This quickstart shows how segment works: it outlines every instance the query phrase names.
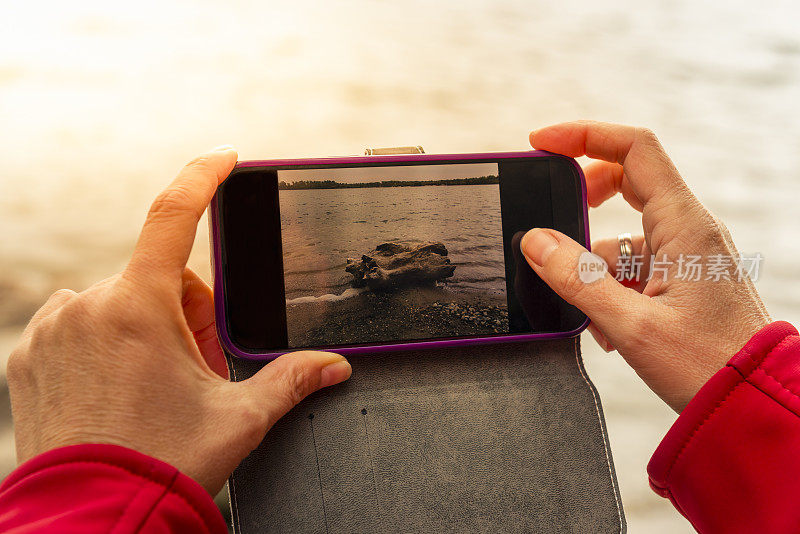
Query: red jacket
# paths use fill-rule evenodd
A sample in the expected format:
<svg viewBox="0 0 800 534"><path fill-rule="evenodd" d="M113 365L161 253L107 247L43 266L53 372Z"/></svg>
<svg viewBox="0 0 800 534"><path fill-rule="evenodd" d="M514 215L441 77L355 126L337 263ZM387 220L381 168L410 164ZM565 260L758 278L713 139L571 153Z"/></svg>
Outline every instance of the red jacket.
<svg viewBox="0 0 800 534"><path fill-rule="evenodd" d="M227 526L211 497L200 485L170 465L127 448L112 445L87 444L64 447L43 453L20 466L0 486L0 532L19 534L39 533L78 534L108 533L123 534L144 532L164 534L169 533L227 534Z"/></svg>
<svg viewBox="0 0 800 534"><path fill-rule="evenodd" d="M651 487L659 494L669 499L699 532L741 532L778 533L800 532L800 336L791 325L778 321L760 331L698 393L681 414L653 456L648 467ZM112 532L121 534L138 532L177 533L187 532L226 533L226 526L207 491L169 465L129 449L108 445L86 444L51 450L23 464L0 485L0 532L27 533L40 532L77 533Z"/></svg>
<svg viewBox="0 0 800 534"><path fill-rule="evenodd" d="M800 338L796 329L786 322L776 322L761 330L718 372L702 388L683 411L657 449L648 466L651 487L660 495L668 498L699 532L800 533Z"/></svg>

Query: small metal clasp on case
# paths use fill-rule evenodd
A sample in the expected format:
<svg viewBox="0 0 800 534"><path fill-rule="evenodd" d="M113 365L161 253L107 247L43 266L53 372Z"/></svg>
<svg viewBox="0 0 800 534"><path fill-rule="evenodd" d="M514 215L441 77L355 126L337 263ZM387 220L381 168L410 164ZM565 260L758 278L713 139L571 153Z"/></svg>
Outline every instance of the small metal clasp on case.
<svg viewBox="0 0 800 534"><path fill-rule="evenodd" d="M416 146L395 147L383 148L365 148L365 155L392 155L415 154L424 154L425 152L422 146Z"/></svg>

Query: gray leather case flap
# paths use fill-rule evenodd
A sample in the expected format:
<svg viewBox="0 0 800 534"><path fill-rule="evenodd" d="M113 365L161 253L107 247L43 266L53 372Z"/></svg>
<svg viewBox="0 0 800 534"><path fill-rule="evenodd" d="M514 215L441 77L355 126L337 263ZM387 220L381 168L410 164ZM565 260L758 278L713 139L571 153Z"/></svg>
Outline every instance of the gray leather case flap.
<svg viewBox="0 0 800 534"><path fill-rule="evenodd" d="M398 352L350 357L354 373L348 382L313 394L278 422L229 479L234 531L242 534L276 532L319 533L398 532L623 532L625 523L599 398L583 367L577 338L559 340ZM231 378L242 381L256 372L263 364L230 358Z"/></svg>

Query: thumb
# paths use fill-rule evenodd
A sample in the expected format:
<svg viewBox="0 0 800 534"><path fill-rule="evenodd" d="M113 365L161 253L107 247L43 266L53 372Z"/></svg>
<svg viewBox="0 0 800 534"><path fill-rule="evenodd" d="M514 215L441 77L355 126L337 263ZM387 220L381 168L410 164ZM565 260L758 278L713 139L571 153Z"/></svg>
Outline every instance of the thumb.
<svg viewBox="0 0 800 534"><path fill-rule="evenodd" d="M534 228L526 233L519 245L530 267L561 297L584 312L615 346L623 346L625 340L630 340L631 329L641 317L649 298L622 285L609 274L603 260L564 234L551 229ZM603 271L597 272L597 264L603 265ZM596 267L589 266L593 261Z"/></svg>
<svg viewBox="0 0 800 534"><path fill-rule="evenodd" d="M350 377L352 370L348 361L339 354L319 351L301 351L282 355L268 364L252 377L242 383L248 389L248 393L264 411L268 430L279 419L307 396L322 388L336 384L346 380Z"/></svg>

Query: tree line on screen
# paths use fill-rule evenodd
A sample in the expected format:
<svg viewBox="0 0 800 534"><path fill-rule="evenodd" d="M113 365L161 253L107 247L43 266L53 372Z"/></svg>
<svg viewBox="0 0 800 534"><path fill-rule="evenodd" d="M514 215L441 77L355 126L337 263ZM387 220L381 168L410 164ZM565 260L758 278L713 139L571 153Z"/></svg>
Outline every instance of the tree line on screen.
<svg viewBox="0 0 800 534"><path fill-rule="evenodd" d="M459 185L473 185L498 184L499 180L498 176L481 176L477 177L433 180L411 180L407 181L395 180L390 180L370 182L352 183L344 183L331 180L321 180L317 181L309 180L303 180L291 182L279 181L279 190L325 189L354 188L395 187L414 187L436 185L436 186Z"/></svg>

